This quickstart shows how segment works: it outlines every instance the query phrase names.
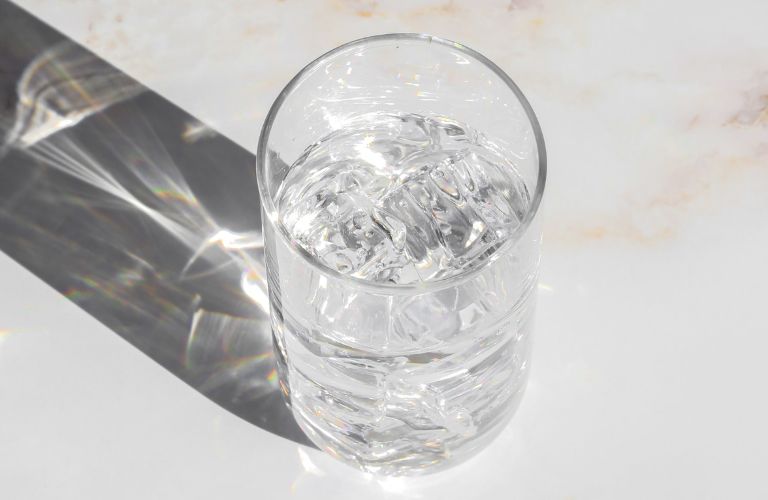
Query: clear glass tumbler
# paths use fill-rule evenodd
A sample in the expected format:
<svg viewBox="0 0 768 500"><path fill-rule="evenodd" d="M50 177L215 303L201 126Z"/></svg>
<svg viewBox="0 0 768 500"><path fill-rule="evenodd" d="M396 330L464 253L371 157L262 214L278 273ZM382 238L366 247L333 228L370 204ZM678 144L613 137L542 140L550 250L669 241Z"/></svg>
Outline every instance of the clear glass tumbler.
<svg viewBox="0 0 768 500"><path fill-rule="evenodd" d="M391 34L366 38L340 46L306 66L283 90L269 112L260 137L257 169L262 206L272 327L281 387L296 419L312 441L331 455L369 472L384 474L411 474L434 470L463 460L477 452L503 429L520 402L527 378L540 249L540 231L536 214L545 187L546 161L543 138L536 117L519 88L500 68L478 53L458 43L420 34ZM281 218L280 190L289 173L307 157L306 150L354 123L359 115L399 121L402 116L424 116L428 123L439 123L445 141L463 133L450 123L466 124L504 156L504 163L521 183L525 202L514 230L490 234L481 259L461 270L424 280L370 280L348 272L348 266L333 267L299 243ZM374 148L373 139L362 142L373 149L360 152L380 171L401 150ZM406 239L422 230L405 222ZM458 233L449 226L439 228L447 238ZM416 267L433 269L422 260Z"/></svg>

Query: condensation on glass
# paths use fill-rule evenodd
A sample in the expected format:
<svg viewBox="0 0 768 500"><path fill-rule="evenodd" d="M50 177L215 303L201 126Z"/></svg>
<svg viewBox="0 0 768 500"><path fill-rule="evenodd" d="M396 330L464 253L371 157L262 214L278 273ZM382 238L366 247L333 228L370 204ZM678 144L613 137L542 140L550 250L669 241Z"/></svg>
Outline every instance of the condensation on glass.
<svg viewBox="0 0 768 500"><path fill-rule="evenodd" d="M541 235L536 215L543 192L546 166L543 138L533 111L514 82L487 58L459 44L425 35L395 34L366 38L339 47L306 66L283 90L269 113L261 135L257 166L262 204L272 328L282 388L295 417L312 441L331 455L367 471L383 474L415 474L457 463L476 453L503 429L520 402L527 379Z"/></svg>

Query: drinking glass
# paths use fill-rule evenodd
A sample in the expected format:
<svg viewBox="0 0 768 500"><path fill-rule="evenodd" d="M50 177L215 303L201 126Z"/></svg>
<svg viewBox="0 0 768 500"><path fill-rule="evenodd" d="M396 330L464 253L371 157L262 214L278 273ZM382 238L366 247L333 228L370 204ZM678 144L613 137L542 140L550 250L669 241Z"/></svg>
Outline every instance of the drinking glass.
<svg viewBox="0 0 768 500"><path fill-rule="evenodd" d="M422 34L389 34L357 40L334 49L309 64L292 79L274 102L261 133L256 163L262 206L271 321L281 389L298 423L317 446L337 458L372 473L401 475L431 471L462 461L484 447L503 429L520 402L527 380L540 248L540 232L537 214L545 183L546 161L543 137L534 113L519 88L499 67L477 52L458 43ZM277 193L288 172L309 146L354 122L355 117L376 112L450 118L468 125L495 144L522 183L528 201L517 229L495 243L483 261L442 278L402 283L370 281L326 266L294 239L281 220Z"/></svg>

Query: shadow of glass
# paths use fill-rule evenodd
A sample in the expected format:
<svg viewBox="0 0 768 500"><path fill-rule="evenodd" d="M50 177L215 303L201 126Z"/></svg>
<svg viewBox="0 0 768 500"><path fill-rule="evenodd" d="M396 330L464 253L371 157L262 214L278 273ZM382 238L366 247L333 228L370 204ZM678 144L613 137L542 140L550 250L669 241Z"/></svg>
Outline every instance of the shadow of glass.
<svg viewBox="0 0 768 500"><path fill-rule="evenodd" d="M5 0L0 2L0 248L71 300L191 386L226 409L261 428L302 444L310 444L283 403L275 371L263 263L259 201L252 155L224 137Z"/></svg>

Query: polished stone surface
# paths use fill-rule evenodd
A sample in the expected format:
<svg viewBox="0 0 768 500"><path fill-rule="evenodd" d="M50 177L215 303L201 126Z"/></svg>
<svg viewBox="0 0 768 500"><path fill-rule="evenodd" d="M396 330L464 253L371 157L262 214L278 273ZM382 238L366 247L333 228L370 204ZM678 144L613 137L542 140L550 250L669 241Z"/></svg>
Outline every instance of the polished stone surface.
<svg viewBox="0 0 768 500"><path fill-rule="evenodd" d="M419 480L377 480L337 464L319 452L252 425L205 398L58 294L11 260L0 259L0 407L2 411L0 473L4 489L24 498L248 497L279 498L766 498L768 489L761 473L768 460L768 406L764 397L768 321L762 311L768 292L768 226L764 221L768 203L768 38L763 33L768 7L764 2L553 1L410 2L406 5L346 0L295 2L116 2L24 0L21 5L251 151L267 108L283 84L307 61L345 40L390 31L421 31L459 40L491 57L519 83L540 117L550 152L550 175L544 210L545 248L531 383L519 412L504 434L485 452L461 467ZM219 304L206 310L238 318L249 316ZM3 214L14 195L2 194Z"/></svg>

